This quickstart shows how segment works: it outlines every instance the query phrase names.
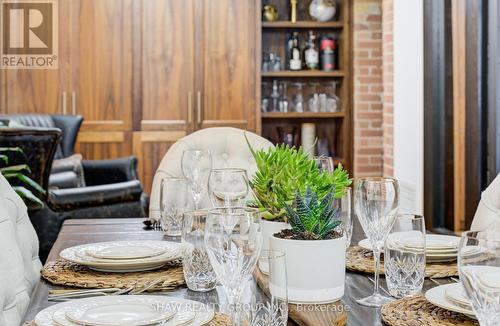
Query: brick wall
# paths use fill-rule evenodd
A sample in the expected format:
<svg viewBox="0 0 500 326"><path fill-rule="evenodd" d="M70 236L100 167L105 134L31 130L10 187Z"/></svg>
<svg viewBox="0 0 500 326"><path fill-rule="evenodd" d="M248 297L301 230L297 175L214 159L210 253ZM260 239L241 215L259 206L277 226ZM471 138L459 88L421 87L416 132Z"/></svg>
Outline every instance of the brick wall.
<svg viewBox="0 0 500 326"><path fill-rule="evenodd" d="M380 176L383 172L383 75L382 18L382 9L381 0L353 0L353 94L354 122L354 173L355 177L366 176Z"/></svg>

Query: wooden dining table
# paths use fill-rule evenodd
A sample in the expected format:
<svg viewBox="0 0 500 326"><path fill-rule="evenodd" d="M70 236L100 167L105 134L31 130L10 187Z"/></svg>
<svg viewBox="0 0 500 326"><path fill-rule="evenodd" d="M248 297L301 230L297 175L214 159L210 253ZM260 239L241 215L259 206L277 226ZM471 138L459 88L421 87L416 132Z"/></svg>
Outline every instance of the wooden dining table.
<svg viewBox="0 0 500 326"><path fill-rule="evenodd" d="M144 230L143 218L115 218L111 219L73 219L65 221L57 239L46 261L56 260L63 249L77 245L96 242L120 240L159 240L164 239L162 232L154 230ZM358 326L384 325L381 318L380 309L367 307L357 304L356 299L365 297L371 294L373 290L373 275L347 271L345 292L342 301L348 314L347 325ZM213 291L203 293L191 291L184 286L165 294L166 295L199 301L216 307L227 303L223 288L219 286ZM39 311L55 303L48 300L49 290L60 288L41 279L34 290L24 321L32 321ZM352 244L356 244L360 240L366 237L358 221L355 218L353 230ZM435 280L425 279L423 292L439 284L446 284L454 281L450 279L441 279ZM253 280L249 289L256 298L257 302L261 301L265 295ZM381 276L380 283L382 293L387 290L385 280ZM296 325L292 320L289 325Z"/></svg>

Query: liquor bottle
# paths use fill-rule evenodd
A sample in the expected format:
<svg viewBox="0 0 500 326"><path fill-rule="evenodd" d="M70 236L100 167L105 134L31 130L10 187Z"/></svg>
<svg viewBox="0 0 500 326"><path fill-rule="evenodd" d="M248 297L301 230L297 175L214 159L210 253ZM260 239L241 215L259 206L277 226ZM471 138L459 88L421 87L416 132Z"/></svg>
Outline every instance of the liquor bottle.
<svg viewBox="0 0 500 326"><path fill-rule="evenodd" d="M336 69L335 61L336 53L335 42L333 38L327 36L323 36L320 41L320 69L324 71L332 71Z"/></svg>
<svg viewBox="0 0 500 326"><path fill-rule="evenodd" d="M315 40L316 42L316 36L315 36L313 31L309 31L309 36L306 47L304 51L304 55L305 67L309 69L318 69L319 61L319 54L316 45Z"/></svg>
<svg viewBox="0 0 500 326"><path fill-rule="evenodd" d="M293 34L292 41L292 47L290 51L290 57L289 66L290 70L301 70L302 68L302 63L301 52L299 46L298 32L294 32Z"/></svg>

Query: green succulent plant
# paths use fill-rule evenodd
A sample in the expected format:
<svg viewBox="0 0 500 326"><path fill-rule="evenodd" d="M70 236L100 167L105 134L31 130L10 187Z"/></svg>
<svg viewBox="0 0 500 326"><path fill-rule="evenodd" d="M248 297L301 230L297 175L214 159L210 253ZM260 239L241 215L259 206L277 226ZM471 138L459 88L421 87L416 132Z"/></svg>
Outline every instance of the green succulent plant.
<svg viewBox="0 0 500 326"><path fill-rule="evenodd" d="M47 193L42 187L28 176L31 172L30 167L26 164L16 164L14 165L10 164L10 157L15 156L22 157L24 161L26 159L24 153L20 147L0 147L0 172L7 180L14 190L23 200L30 209L40 209L44 207L44 203L31 191L34 191L43 194Z"/></svg>
<svg viewBox="0 0 500 326"><path fill-rule="evenodd" d="M319 200L317 194L308 186L303 198L298 190L296 193L294 203L295 209L285 203L285 209L287 213L289 222L294 232L303 234L305 239L324 239L336 228L342 223L337 217L338 207L333 206L334 194L334 186L323 199Z"/></svg>
<svg viewBox="0 0 500 326"><path fill-rule="evenodd" d="M308 187L320 198L325 197L333 187L335 199L342 197L347 187L352 183L347 172L340 163L333 174L320 171L315 161L300 148L291 147L282 143L275 147L264 150L254 150L247 139L247 143L254 158L257 166L257 172L251 177L250 185L255 195L255 202L253 206L257 206L262 213L263 219L287 221L287 217L284 204L292 205L296 190L303 195Z"/></svg>

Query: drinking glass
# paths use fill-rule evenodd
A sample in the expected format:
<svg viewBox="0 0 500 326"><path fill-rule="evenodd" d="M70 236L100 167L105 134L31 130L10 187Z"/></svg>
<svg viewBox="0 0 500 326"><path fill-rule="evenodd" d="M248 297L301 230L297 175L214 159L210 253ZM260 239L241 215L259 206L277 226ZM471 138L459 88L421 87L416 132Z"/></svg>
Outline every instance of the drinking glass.
<svg viewBox="0 0 500 326"><path fill-rule="evenodd" d="M209 175L212 168L212 158L209 150L194 149L192 150L185 150L182 156L181 165L182 171L189 184L195 206L195 210L198 210L202 196L207 187Z"/></svg>
<svg viewBox="0 0 500 326"><path fill-rule="evenodd" d="M286 326L288 318L288 299L287 284L286 255L282 251L262 250L261 254L258 261L259 266L265 265L267 271L265 276L268 280L269 286L269 292L265 299L265 302L253 302L250 311L250 321L248 324L252 326Z"/></svg>
<svg viewBox="0 0 500 326"><path fill-rule="evenodd" d="M339 220L342 221L341 227L346 237L346 248L350 247L353 229L352 216L353 205L352 207L352 191L350 187L346 187L343 196L340 198L335 198L334 203L335 207L338 207L338 212Z"/></svg>
<svg viewBox="0 0 500 326"><path fill-rule="evenodd" d="M181 177L166 177L161 179L160 192L161 226L166 236L181 236L182 219L183 213L187 208L188 200L186 179Z"/></svg>
<svg viewBox="0 0 500 326"><path fill-rule="evenodd" d="M248 194L249 190L248 179L247 174L245 169L233 168L223 168L221 169L212 169L209 179L208 188L211 201L214 207L225 207L244 206L244 201Z"/></svg>
<svg viewBox="0 0 500 326"><path fill-rule="evenodd" d="M374 307L379 307L393 300L391 298L384 296L379 293L379 278L380 256L384 243L393 224L397 214L399 197L399 189L397 180L390 178L361 178L356 182L355 191L355 210L362 227L370 242L373 249L375 265L375 279L374 292L371 296L357 300L358 304Z"/></svg>
<svg viewBox="0 0 500 326"><path fill-rule="evenodd" d="M210 291L216 287L217 281L216 275L209 260L204 241L206 219L208 211L204 210L185 212L182 225L182 241L183 245L182 254L182 260L184 276L187 286L190 290L202 292Z"/></svg>
<svg viewBox="0 0 500 326"><path fill-rule="evenodd" d="M425 222L422 216L407 214L396 216L394 224L384 244L384 262L386 283L390 294L397 298L414 295L421 291L424 283L426 260L426 241Z"/></svg>
<svg viewBox="0 0 500 326"><path fill-rule="evenodd" d="M232 207L230 208L219 208L210 210L207 217L204 240L210 261L218 278L222 284L226 292L229 304L232 306L231 315L233 325L241 325L242 312L241 305L242 294L246 282L252 277L252 273L256 265L262 246L262 232L260 222L260 215L258 209L245 207Z"/></svg>
<svg viewBox="0 0 500 326"><path fill-rule="evenodd" d="M500 223L498 222L485 231L472 231L464 232L459 245L458 258L458 268L461 282L465 290L466 295L471 301L472 308L481 326L491 326L498 325L500 318Z"/></svg>
<svg viewBox="0 0 500 326"><path fill-rule="evenodd" d="M334 166L333 158L328 156L316 156L312 159L317 163L318 168L320 171L330 173L330 174L334 172L335 167Z"/></svg>

